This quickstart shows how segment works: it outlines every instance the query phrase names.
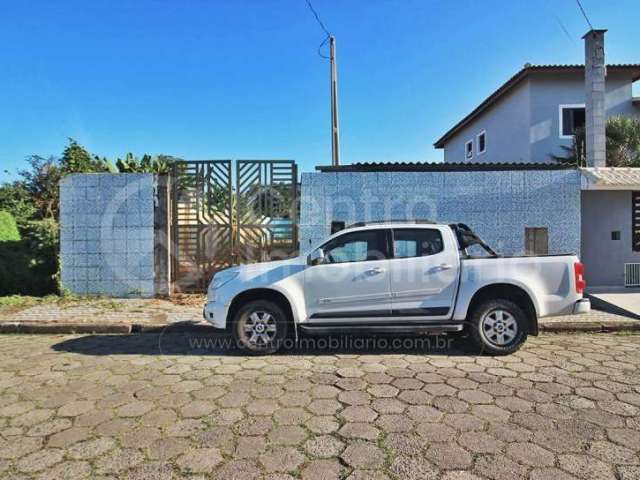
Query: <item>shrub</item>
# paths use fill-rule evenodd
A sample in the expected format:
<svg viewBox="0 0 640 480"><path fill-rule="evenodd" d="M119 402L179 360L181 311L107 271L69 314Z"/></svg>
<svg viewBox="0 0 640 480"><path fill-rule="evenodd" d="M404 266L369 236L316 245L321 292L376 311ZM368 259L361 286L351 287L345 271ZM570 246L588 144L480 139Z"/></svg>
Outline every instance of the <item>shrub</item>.
<svg viewBox="0 0 640 480"><path fill-rule="evenodd" d="M59 236L57 223L51 219L44 220L28 222L24 227L22 240L0 242L0 295L9 295L14 294L39 296L57 292L56 275L58 268L57 256Z"/></svg>
<svg viewBox="0 0 640 480"><path fill-rule="evenodd" d="M20 236L16 222L12 214L6 211L0 211L0 242L13 241L20 241Z"/></svg>

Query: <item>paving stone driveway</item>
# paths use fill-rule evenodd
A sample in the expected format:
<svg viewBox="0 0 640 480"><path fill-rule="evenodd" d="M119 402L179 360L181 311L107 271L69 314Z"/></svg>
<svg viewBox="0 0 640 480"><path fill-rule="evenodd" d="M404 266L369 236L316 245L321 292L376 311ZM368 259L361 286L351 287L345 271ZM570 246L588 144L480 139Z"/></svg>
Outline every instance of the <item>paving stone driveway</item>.
<svg viewBox="0 0 640 480"><path fill-rule="evenodd" d="M144 335L120 336L2 336L0 352L0 478L41 478L45 479L108 478L162 479L166 478L267 479L419 479L528 478L532 479L605 478L640 479L640 372L640 335L546 335L530 340L524 349L513 356L494 358L465 353L464 344L442 352L365 350L351 355L328 349L310 355L301 351L267 357L248 357L212 347L194 347L193 339L182 335Z"/></svg>

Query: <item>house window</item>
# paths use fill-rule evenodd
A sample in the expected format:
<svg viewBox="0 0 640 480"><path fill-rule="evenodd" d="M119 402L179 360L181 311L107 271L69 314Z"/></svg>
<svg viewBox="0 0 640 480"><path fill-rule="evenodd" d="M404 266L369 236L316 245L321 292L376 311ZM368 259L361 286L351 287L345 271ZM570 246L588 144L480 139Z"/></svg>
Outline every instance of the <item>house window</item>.
<svg viewBox="0 0 640 480"><path fill-rule="evenodd" d="M619 231L612 231L611 234L611 240L615 241L619 241L621 237L621 232Z"/></svg>
<svg viewBox="0 0 640 480"><path fill-rule="evenodd" d="M486 131L483 131L477 135L477 149L478 155L482 154L486 152Z"/></svg>
<svg viewBox="0 0 640 480"><path fill-rule="evenodd" d="M560 105L559 110L559 131L560 137L568 139L573 137L574 133L577 128L584 128L585 124L585 104L572 104L570 105Z"/></svg>
<svg viewBox="0 0 640 480"><path fill-rule="evenodd" d="M473 140L469 140L465 145L465 160L469 160L473 158Z"/></svg>
<svg viewBox="0 0 640 480"><path fill-rule="evenodd" d="M548 254L548 229L545 227L525 227L525 255L544 255Z"/></svg>

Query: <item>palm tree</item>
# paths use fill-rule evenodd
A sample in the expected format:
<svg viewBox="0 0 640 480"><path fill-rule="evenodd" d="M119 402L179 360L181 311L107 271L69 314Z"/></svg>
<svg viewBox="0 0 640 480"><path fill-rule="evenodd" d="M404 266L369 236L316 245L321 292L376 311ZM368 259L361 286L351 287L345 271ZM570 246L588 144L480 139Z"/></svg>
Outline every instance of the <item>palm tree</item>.
<svg viewBox="0 0 640 480"><path fill-rule="evenodd" d="M606 165L612 167L640 167L640 118L632 117L615 116L607 118L606 131ZM575 165L582 167L586 165L585 128L577 128L574 133L573 143L571 147L562 147L567 153L565 157L552 155L553 159L561 163Z"/></svg>

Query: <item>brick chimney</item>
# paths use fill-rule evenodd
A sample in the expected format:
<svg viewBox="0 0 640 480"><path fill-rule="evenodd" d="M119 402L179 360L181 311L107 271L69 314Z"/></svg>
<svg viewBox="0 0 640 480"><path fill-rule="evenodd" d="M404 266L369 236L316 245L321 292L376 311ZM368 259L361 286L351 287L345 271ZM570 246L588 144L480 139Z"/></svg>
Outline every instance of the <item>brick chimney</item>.
<svg viewBox="0 0 640 480"><path fill-rule="evenodd" d="M606 72L604 46L604 35L607 30L592 29L583 36L585 43L585 83L586 105L585 111L586 119L585 126L586 148L586 163L588 167L606 167L606 141L605 80Z"/></svg>

